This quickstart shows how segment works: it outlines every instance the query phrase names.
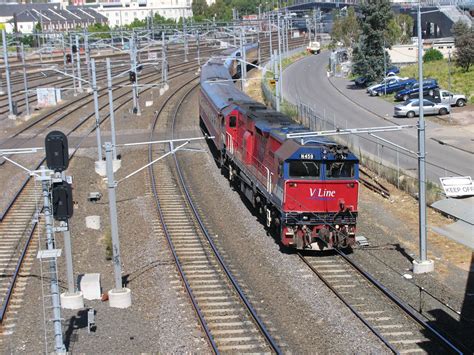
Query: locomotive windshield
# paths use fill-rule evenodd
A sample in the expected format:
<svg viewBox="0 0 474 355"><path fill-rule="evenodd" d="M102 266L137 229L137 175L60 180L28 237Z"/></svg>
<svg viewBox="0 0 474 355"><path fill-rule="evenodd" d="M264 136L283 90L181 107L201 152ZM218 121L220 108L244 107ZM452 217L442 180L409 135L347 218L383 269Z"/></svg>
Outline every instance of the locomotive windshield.
<svg viewBox="0 0 474 355"><path fill-rule="evenodd" d="M342 161L340 162L331 162L326 163L326 177L329 178L350 178L354 177L354 162L346 161Z"/></svg>
<svg viewBox="0 0 474 355"><path fill-rule="evenodd" d="M289 173L290 177L295 178L320 178L320 166L318 162L307 160L295 160L293 161L289 161Z"/></svg>

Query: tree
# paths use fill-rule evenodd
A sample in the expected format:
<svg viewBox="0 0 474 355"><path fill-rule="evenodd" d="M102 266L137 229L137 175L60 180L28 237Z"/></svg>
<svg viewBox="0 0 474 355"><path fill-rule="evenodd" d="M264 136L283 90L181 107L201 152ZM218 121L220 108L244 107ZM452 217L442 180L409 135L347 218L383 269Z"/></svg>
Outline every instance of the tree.
<svg viewBox="0 0 474 355"><path fill-rule="evenodd" d="M409 15L405 14L399 14L395 16L395 20L400 27L402 33L400 38L399 41L400 44L406 44L411 43L411 38L413 34L413 30L414 22L413 18Z"/></svg>
<svg viewBox="0 0 474 355"><path fill-rule="evenodd" d="M455 44L456 50L454 54L456 65L460 67L465 71L469 71L470 67L474 62L474 28L471 26L470 28L464 21L457 21L453 26L452 31L454 35Z"/></svg>
<svg viewBox="0 0 474 355"><path fill-rule="evenodd" d="M432 61L442 60L443 58L443 54L438 50L434 48L431 48L427 50L423 56L423 61L424 63Z"/></svg>
<svg viewBox="0 0 474 355"><path fill-rule="evenodd" d="M353 73L360 75L364 75L370 82L381 78L384 74L384 66L389 64L384 62L385 58L389 58L388 54L384 56L385 46L391 47L385 41L385 28L387 24L393 16L389 0L367 0L361 4L360 9L361 15L360 22L362 33L355 51L354 52L354 60Z"/></svg>
<svg viewBox="0 0 474 355"><path fill-rule="evenodd" d="M192 2L192 6L193 16L198 17L203 17L207 16L209 8L207 4L206 0L193 0Z"/></svg>
<svg viewBox="0 0 474 355"><path fill-rule="evenodd" d="M88 26L87 30L91 33L99 33L101 34L96 34L95 37L104 38L110 38L110 28L108 24L95 23L92 25Z"/></svg>
<svg viewBox="0 0 474 355"><path fill-rule="evenodd" d="M333 27L331 34L331 37L334 44L338 42L342 42L345 47L352 48L357 41L360 33L360 28L354 8L350 7L347 11L347 15L342 16L340 12L335 12Z"/></svg>

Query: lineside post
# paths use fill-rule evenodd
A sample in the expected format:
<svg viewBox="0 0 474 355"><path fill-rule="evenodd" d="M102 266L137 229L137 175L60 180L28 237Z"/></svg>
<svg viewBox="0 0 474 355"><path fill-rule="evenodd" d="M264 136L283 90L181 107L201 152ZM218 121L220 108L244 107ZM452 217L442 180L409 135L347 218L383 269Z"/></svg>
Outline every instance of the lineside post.
<svg viewBox="0 0 474 355"><path fill-rule="evenodd" d="M6 32L5 30L2 30L3 52L4 58L5 72L7 88L8 99L9 113L8 118L12 119L16 119L16 115L13 109L12 92L11 90L10 71L8 60L8 50Z"/></svg>
<svg viewBox="0 0 474 355"><path fill-rule="evenodd" d="M21 43L21 56L23 72L23 79L25 95L26 114L26 118L29 118L30 116L29 100L28 89L27 76L26 72L25 59L24 45L25 44Z"/></svg>
<svg viewBox="0 0 474 355"><path fill-rule="evenodd" d="M106 160L107 180L109 203L109 208L113 256L115 288L109 291L109 306L117 308L127 308L131 306L131 290L123 287L122 280L122 274L120 250L120 244L118 230L118 224L116 202L116 183L114 179L113 162L113 148L110 142L105 142Z"/></svg>
<svg viewBox="0 0 474 355"><path fill-rule="evenodd" d="M80 59L80 52L79 41L79 37L77 34L75 37L75 42L77 50L76 54L77 64L77 75L79 79L78 82L78 92L80 93L83 91L82 86L82 77Z"/></svg>

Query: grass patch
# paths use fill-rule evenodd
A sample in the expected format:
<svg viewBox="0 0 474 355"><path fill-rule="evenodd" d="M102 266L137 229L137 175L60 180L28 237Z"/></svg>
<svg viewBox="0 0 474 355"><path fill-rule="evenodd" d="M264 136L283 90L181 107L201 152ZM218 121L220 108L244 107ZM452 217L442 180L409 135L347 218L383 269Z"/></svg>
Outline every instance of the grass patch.
<svg viewBox="0 0 474 355"><path fill-rule="evenodd" d="M452 92L465 95L469 103L474 103L474 69L471 68L468 72L464 72L461 68L455 66L452 59L450 67L451 75L451 90ZM447 59L436 61L423 63L423 76L426 78L433 78L437 80L440 87L447 90L449 89L449 65ZM400 76L405 77L405 76L418 78L418 64L410 64L412 65L405 66L400 69Z"/></svg>

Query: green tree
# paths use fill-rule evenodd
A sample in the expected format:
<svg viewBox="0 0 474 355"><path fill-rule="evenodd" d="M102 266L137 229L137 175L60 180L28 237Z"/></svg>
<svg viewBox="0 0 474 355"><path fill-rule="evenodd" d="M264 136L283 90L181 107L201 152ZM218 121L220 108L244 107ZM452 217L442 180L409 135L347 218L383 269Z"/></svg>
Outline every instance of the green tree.
<svg viewBox="0 0 474 355"><path fill-rule="evenodd" d="M96 34L95 37L104 38L110 38L110 28L108 24L95 23L87 27L88 32L93 33L98 33L100 34Z"/></svg>
<svg viewBox="0 0 474 355"><path fill-rule="evenodd" d="M474 28L471 26L470 28L464 21L457 21L453 26L452 31L454 35L455 44L456 50L454 54L456 65L460 67L465 71L469 71L470 67L474 62Z"/></svg>
<svg viewBox="0 0 474 355"><path fill-rule="evenodd" d="M347 11L347 13L344 17L339 11L335 12L333 27L331 34L333 45L338 42L342 42L345 47L352 48L357 41L360 33L360 28L354 8L350 7Z"/></svg>
<svg viewBox="0 0 474 355"><path fill-rule="evenodd" d="M413 18L409 15L405 14L399 14L395 16L395 20L400 27L402 33L400 38L399 41L400 44L406 44L411 43L411 38L413 35L413 30L414 22Z"/></svg>
<svg viewBox="0 0 474 355"><path fill-rule="evenodd" d="M209 8L207 4L206 0L193 0L192 2L192 6L193 16L196 17L202 17L207 16Z"/></svg>
<svg viewBox="0 0 474 355"><path fill-rule="evenodd" d="M427 50L423 56L423 61L424 63L432 61L442 60L443 58L443 54L438 50L434 48L431 48Z"/></svg>
<svg viewBox="0 0 474 355"><path fill-rule="evenodd" d="M353 72L358 75L363 75L367 77L370 82L381 78L384 74L384 55L385 47L390 44L385 43L385 32L386 24L390 21L393 16L389 0L367 0L361 4L360 9L361 14L360 21L362 33L354 52L353 63L354 61ZM390 58L387 53L386 58Z"/></svg>

